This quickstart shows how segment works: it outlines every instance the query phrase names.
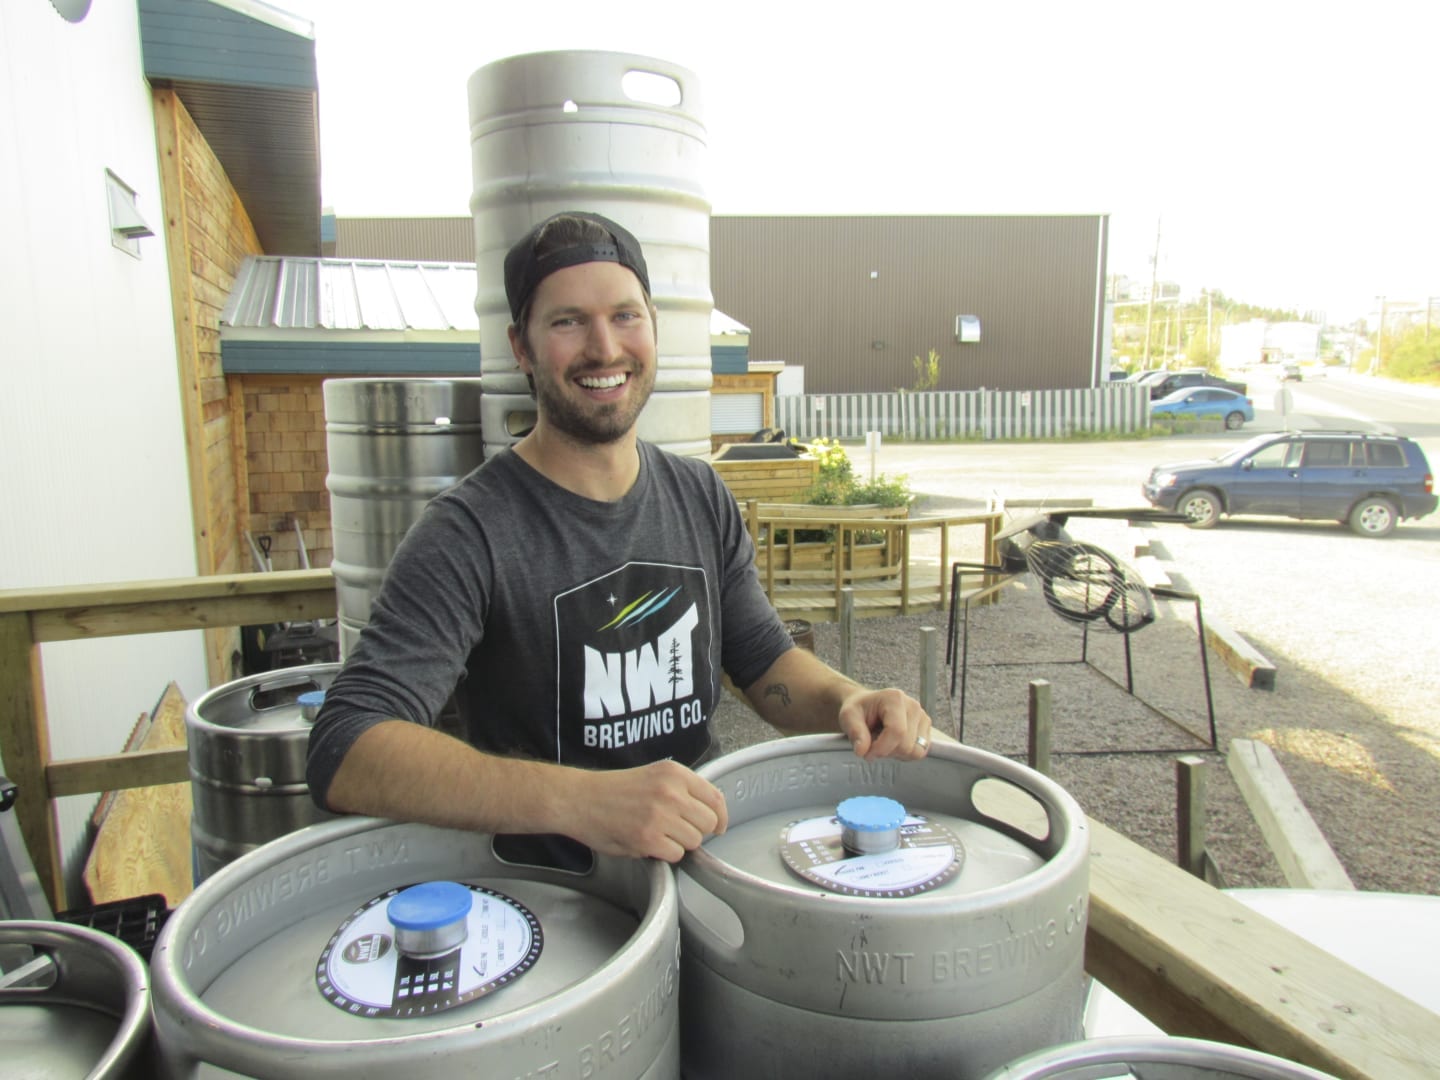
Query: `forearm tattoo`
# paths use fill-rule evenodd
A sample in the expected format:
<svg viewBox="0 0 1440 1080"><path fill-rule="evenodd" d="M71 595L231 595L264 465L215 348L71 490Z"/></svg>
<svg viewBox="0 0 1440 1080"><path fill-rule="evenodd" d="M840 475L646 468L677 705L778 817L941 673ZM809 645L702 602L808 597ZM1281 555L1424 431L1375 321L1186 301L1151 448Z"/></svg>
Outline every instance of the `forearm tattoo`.
<svg viewBox="0 0 1440 1080"><path fill-rule="evenodd" d="M782 705L788 708L791 703L790 693L787 686L783 683L773 683L765 688L763 696L768 698L773 696L779 698Z"/></svg>

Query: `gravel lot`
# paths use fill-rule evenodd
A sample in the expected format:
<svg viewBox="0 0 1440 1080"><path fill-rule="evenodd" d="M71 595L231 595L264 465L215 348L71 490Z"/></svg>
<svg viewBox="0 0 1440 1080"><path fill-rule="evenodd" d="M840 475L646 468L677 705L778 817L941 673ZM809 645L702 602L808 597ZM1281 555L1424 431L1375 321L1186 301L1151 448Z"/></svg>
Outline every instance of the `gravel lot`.
<svg viewBox="0 0 1440 1080"><path fill-rule="evenodd" d="M1126 694L1122 638L1112 633L1091 633L1084 664L1080 632L1051 613L1029 577L1005 589L1001 603L971 611L963 738L971 745L1024 760L1029 682L1041 678L1052 684L1054 776L1092 816L1169 859L1176 850L1174 758L1185 752L1207 758L1208 846L1228 886L1282 886L1283 877L1224 763L1224 752L1235 737L1268 743L1358 889L1440 894L1440 709L1435 705L1440 638L1433 600L1440 592L1440 516L1404 524L1389 540L1367 540L1329 523L1227 521L1207 532L1170 524L1140 530L1120 521L1071 519L1070 533L1154 574L1134 557L1136 545L1157 537L1202 598L1206 617L1238 631L1277 667L1275 691L1249 690L1212 651L1209 660L1220 751L1209 751L1203 677L1190 604L1131 637L1135 695ZM991 498L1088 498L1107 506L1139 506L1138 485L1151 464L1219 453L1218 443L1169 438L1106 443L893 446L882 449L878 470L909 475L919 514L974 511ZM920 627L946 628L942 613L858 621L855 676L872 685L896 685L919 694ZM774 735L745 708L732 700L720 709L719 728L727 750ZM935 722L958 734L961 702L942 687ZM816 651L838 666L838 627L816 624ZM850 450L860 469L863 447Z"/></svg>

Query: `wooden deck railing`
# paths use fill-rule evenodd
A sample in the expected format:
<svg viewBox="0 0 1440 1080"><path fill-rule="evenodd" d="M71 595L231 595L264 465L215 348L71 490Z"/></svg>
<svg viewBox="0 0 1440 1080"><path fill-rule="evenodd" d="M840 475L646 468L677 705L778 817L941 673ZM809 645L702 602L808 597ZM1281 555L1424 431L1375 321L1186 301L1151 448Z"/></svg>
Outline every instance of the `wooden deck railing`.
<svg viewBox="0 0 1440 1080"><path fill-rule="evenodd" d="M990 565L996 562L995 539L1004 519L1001 512L910 518L908 508L821 506L750 501L743 506L747 527L757 551L757 566L761 583L773 605L784 615L806 616L826 621L839 619L842 591L851 588L857 617L932 611L947 605L950 579L951 533L954 528L980 528L979 547L971 555ZM931 531L938 532L938 560L928 568L933 577L919 574L913 556L915 535ZM796 542L801 530L830 532L832 538L821 545ZM863 534L882 537L868 546L856 542Z"/></svg>
<svg viewBox="0 0 1440 1080"><path fill-rule="evenodd" d="M1072 914L1086 923L1086 968L1170 1034L1242 1043L1343 1077L1388 1080L1431 1078L1440 1055L1440 1017L1092 819L1090 897L1078 899ZM337 606L328 569L0 593L0 754L21 791L17 808L22 832L53 907L66 907L53 808L57 796L181 781L187 775L180 755L118 754L79 761L51 761L40 662L40 645L49 641L333 617Z"/></svg>

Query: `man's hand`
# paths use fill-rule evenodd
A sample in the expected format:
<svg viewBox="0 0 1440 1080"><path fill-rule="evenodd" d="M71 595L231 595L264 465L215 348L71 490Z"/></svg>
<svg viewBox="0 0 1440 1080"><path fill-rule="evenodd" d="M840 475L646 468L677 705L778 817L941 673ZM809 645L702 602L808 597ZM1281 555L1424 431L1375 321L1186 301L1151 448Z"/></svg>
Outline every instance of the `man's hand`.
<svg viewBox="0 0 1440 1080"><path fill-rule="evenodd" d="M577 819L562 830L602 854L632 857L653 857L675 864L689 851L699 847L707 836L724 833L728 823L728 813L722 792L688 768L670 759L634 768L612 771L586 771L574 773L573 807Z"/></svg>
<svg viewBox="0 0 1440 1080"><path fill-rule="evenodd" d="M931 720L917 700L894 688L878 690L858 690L845 698L839 710L840 731L849 739L857 756L869 760L887 757L912 760L924 757L928 751L931 734Z"/></svg>

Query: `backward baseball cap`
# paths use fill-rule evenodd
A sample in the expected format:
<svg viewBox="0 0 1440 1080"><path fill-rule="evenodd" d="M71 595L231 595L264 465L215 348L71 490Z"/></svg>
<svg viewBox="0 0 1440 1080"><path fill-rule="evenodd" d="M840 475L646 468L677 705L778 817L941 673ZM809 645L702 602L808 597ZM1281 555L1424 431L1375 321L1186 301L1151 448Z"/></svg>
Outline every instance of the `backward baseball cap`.
<svg viewBox="0 0 1440 1080"><path fill-rule="evenodd" d="M543 279L558 270L588 262L603 261L614 262L631 270L639 280L647 299L651 296L648 271L639 243L632 234L618 224L598 214L579 211L568 211L553 215L537 224L507 252L504 263L504 282L513 323L519 324L522 312ZM535 249L541 235L555 220L568 217L586 220L599 226L610 235L611 243L583 243L564 246L537 256Z"/></svg>

